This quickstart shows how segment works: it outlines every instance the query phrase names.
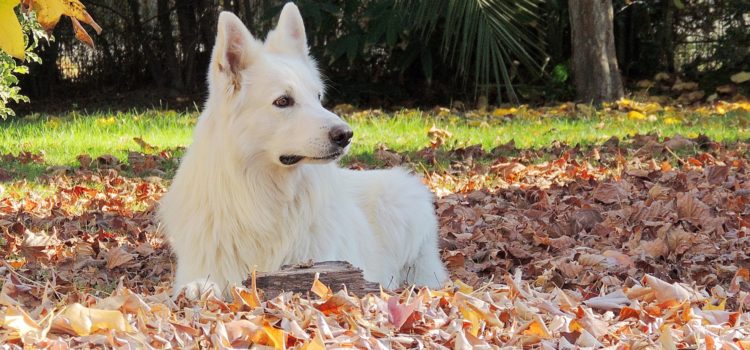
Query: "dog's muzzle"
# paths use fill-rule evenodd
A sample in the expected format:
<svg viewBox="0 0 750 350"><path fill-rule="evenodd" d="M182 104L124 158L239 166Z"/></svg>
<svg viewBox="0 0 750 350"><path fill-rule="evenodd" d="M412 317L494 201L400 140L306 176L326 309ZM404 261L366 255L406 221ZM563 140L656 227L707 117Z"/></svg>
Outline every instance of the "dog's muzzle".
<svg viewBox="0 0 750 350"><path fill-rule="evenodd" d="M348 125L339 125L332 127L328 134L332 146L329 154L324 156L306 156L290 154L288 155L283 155L278 158L280 162L285 165L294 165L305 159L316 160L320 161L333 160L343 155L353 136L353 132Z"/></svg>

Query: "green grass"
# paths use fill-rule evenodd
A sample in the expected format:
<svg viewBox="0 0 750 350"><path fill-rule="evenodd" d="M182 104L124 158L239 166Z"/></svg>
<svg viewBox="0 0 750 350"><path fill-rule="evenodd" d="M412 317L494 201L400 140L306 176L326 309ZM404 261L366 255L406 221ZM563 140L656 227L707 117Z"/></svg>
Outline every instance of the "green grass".
<svg viewBox="0 0 750 350"><path fill-rule="evenodd" d="M733 141L750 138L750 115L744 111L735 111L722 115L703 115L693 112L674 112L676 123L667 124L661 116L654 121L628 119L623 113L611 114L597 113L589 117L527 117L519 118L436 116L419 111L410 110L389 114L371 115L360 113L347 119L355 132L354 144L349 156L365 162L375 162L372 153L381 144L399 152L414 152L429 145L427 130L433 125L454 134L447 142L447 148L476 144L481 144L487 150L514 139L518 148L538 148L547 146L556 140L573 144L580 143L586 145L600 143L612 136L625 137L639 133L655 132L662 136L684 135L695 136L701 133L717 141ZM172 111L147 110L142 112L91 115L75 113L59 115L39 115L0 122L0 153L17 153L21 151L45 152L45 165L0 162L0 168L12 168L17 172L31 176L40 174L48 166L78 164L76 157L82 153L95 157L109 153L123 160L127 158L127 152L141 150L133 138L140 137L159 149L189 145L198 113L180 113Z"/></svg>
<svg viewBox="0 0 750 350"><path fill-rule="evenodd" d="M93 157L105 154L111 154L121 159L125 158L128 151L141 149L133 138L140 137L160 148L169 148L188 144L196 118L195 114L177 113L173 111L162 111L150 110L144 112L86 115L75 113L60 115L34 115L30 118L10 120L0 123L0 128L3 132L0 136L0 153L16 153L23 150L34 152L45 151L45 161L51 165L68 165L77 164L76 156L87 153Z"/></svg>
<svg viewBox="0 0 750 350"><path fill-rule="evenodd" d="M705 134L716 141L733 141L750 137L750 117L749 113L732 112L722 116L711 116L703 117L698 115L686 116L687 121L676 124L665 124L662 120L648 121L633 120L623 117L599 116L588 118L556 118L548 117L529 119L522 118L482 123L476 120L467 120L459 118L435 118L423 113L396 114L392 117L366 118L352 122L356 139L355 154L364 150L371 150L379 143L384 143L390 148L400 151L415 151L427 145L427 130L433 125L451 132L453 136L448 143L458 146L481 143L486 150L515 139L517 148L538 148L548 146L554 141L562 141L572 144L580 143L586 145L602 143L612 136L624 137L654 132L662 136Z"/></svg>

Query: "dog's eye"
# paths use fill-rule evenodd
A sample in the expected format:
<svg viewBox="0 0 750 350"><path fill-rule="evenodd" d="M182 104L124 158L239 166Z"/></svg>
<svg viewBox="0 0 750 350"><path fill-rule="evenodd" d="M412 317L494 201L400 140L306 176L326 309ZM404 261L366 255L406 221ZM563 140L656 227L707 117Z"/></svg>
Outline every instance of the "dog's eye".
<svg viewBox="0 0 750 350"><path fill-rule="evenodd" d="M320 93L318 93L318 99L321 100L322 100L322 94Z"/></svg>
<svg viewBox="0 0 750 350"><path fill-rule="evenodd" d="M273 102L273 105L277 107L282 108L290 107L294 105L294 100L292 97L286 96L282 96L278 98Z"/></svg>

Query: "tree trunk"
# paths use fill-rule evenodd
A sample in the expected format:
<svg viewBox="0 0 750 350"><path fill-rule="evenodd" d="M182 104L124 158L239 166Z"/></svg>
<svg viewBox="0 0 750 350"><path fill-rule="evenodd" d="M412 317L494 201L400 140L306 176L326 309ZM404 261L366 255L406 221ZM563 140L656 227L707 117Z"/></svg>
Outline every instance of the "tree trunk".
<svg viewBox="0 0 750 350"><path fill-rule="evenodd" d="M196 13L199 31L198 43L208 49L197 52L196 59L196 67L200 76L204 77L210 62L211 54L215 39L219 13L218 9L217 2L210 0L196 0Z"/></svg>
<svg viewBox="0 0 750 350"><path fill-rule="evenodd" d="M672 1L664 1L664 19L662 31L662 36L661 55L664 61L667 72L675 72L674 57L674 40L673 31L675 12L675 7Z"/></svg>
<svg viewBox="0 0 750 350"><path fill-rule="evenodd" d="M252 11L250 0L242 0L243 2L243 11L242 16L244 22L249 28L251 21L252 18L251 13L251 9Z"/></svg>
<svg viewBox="0 0 750 350"><path fill-rule="evenodd" d="M133 37L138 40L135 44L141 48L141 52L143 55L144 62L152 78L158 87L163 87L166 81L161 73L161 68L159 62L150 46L149 41L144 32L140 12L140 4L138 0L128 0L128 5L129 5L132 17L131 27L135 36Z"/></svg>
<svg viewBox="0 0 750 350"><path fill-rule="evenodd" d="M187 92L192 92L195 88L195 60L198 35L198 28L195 11L194 0L176 0L176 7L180 37L180 43L182 56L181 65L184 85Z"/></svg>
<svg viewBox="0 0 750 350"><path fill-rule="evenodd" d="M170 88L182 91L183 87L182 77L179 70L179 63L177 57L177 50L173 36L173 28L171 18L170 0L157 0L157 17L161 40L160 41L161 50L165 60L166 73Z"/></svg>
<svg viewBox="0 0 750 350"><path fill-rule="evenodd" d="M611 0L569 0L569 6L571 29L573 72L578 101L597 103L616 100L624 95L623 88L617 61L613 30L613 9Z"/></svg>

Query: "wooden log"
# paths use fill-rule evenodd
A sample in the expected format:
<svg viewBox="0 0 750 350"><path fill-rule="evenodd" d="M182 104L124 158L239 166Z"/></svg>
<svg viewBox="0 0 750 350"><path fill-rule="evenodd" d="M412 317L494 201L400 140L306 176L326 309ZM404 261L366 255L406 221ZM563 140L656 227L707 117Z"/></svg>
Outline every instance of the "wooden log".
<svg viewBox="0 0 750 350"><path fill-rule="evenodd" d="M368 293L379 292L379 284L365 280L361 270L344 261L328 261L322 262L282 266L281 270L272 272L258 272L256 279L256 287L263 292L266 298L272 298L284 292L291 292L305 294L311 290L316 274L319 274L319 280L331 289L334 293L345 288L349 294L353 294L361 297ZM247 287L251 286L252 281L249 277L243 284Z"/></svg>

